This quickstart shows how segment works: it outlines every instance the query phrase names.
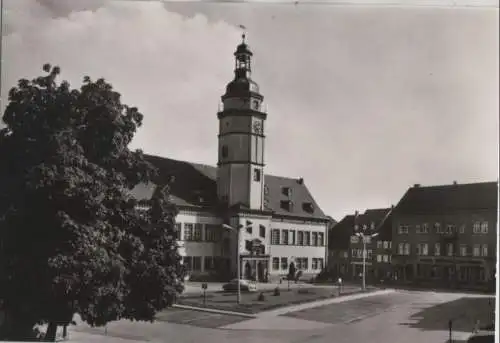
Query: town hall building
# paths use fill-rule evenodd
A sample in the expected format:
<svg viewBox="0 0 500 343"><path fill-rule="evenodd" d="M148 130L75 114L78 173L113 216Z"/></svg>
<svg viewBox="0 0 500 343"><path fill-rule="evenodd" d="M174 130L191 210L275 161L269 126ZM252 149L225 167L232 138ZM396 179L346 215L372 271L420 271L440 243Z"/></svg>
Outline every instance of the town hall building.
<svg viewBox="0 0 500 343"><path fill-rule="evenodd" d="M328 228L331 218L325 215L312 196L303 179L269 175L265 173L266 160L265 156L266 122L267 114L263 109L263 97L256 82L251 79L253 54L244 39L234 52L235 60L234 79L227 84L225 94L221 96L222 106L217 114L219 125L217 167L175 160L157 156L145 155L146 159L159 170L159 178L155 184L169 184L172 201L180 211L176 219L180 253L192 279L208 277L215 279L225 279L236 277L238 268L242 278L263 282L275 280L287 275L291 264L306 277L316 275L324 268L327 255L326 245ZM157 186L141 184L134 189L134 196L138 199L148 201L154 192Z"/></svg>

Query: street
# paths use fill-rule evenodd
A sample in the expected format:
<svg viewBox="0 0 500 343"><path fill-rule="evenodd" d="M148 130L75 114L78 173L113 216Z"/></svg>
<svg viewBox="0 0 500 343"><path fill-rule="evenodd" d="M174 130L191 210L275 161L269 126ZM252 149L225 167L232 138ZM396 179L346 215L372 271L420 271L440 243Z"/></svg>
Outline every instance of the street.
<svg viewBox="0 0 500 343"><path fill-rule="evenodd" d="M365 297L276 315L263 314L254 319L186 310L172 309L162 312L155 323L143 323L123 321L110 323L106 330L102 328L90 328L83 324L71 328L71 341L78 342L97 340L101 342L188 342L261 342L324 343L333 341L337 343L366 342L375 343L398 342L413 343L425 341L432 342L446 342L448 338L448 319L454 319L457 324L452 336L459 342L467 338L474 327L476 319L480 318L483 322L490 319L487 306L489 296L465 294L404 291L391 291L383 294L367 295Z"/></svg>

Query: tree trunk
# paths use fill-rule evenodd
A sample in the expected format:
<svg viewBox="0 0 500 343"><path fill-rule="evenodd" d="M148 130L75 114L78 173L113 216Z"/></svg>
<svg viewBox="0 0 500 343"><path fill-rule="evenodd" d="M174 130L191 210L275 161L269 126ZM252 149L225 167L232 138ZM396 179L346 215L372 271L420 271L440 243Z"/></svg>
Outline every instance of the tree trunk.
<svg viewBox="0 0 500 343"><path fill-rule="evenodd" d="M56 324L53 322L49 322L45 336L45 339L43 339L47 342L55 342L56 338L57 328L57 324Z"/></svg>
<svg viewBox="0 0 500 343"><path fill-rule="evenodd" d="M66 339L67 339L67 325L64 325L63 328L63 338Z"/></svg>

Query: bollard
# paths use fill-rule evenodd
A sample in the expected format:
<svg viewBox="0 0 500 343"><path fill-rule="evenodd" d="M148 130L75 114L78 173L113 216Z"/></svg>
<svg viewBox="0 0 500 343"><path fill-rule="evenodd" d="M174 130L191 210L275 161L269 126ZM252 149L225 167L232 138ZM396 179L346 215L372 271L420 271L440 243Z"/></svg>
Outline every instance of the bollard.
<svg viewBox="0 0 500 343"><path fill-rule="evenodd" d="M452 343L452 320L450 319L448 323L449 331L449 343Z"/></svg>

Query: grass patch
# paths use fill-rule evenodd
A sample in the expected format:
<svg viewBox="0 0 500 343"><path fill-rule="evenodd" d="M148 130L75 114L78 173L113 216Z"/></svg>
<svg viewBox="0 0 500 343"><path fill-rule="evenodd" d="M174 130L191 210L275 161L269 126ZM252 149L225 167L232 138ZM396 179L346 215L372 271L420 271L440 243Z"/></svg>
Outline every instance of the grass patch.
<svg viewBox="0 0 500 343"><path fill-rule="evenodd" d="M275 309L287 306L311 302L319 300L330 299L338 296L338 291L333 289L323 288L304 288L288 289L285 287L280 289L280 295L274 295L274 289L267 290L250 293L241 293L241 304L236 304L236 293L212 293L210 299L207 293L206 304L203 304L203 296L189 297L184 297L179 299L178 303L184 305L196 307L203 307L213 309L252 314ZM359 293L359 291L346 291L340 296L343 296L355 293ZM264 293L264 301L259 295Z"/></svg>

